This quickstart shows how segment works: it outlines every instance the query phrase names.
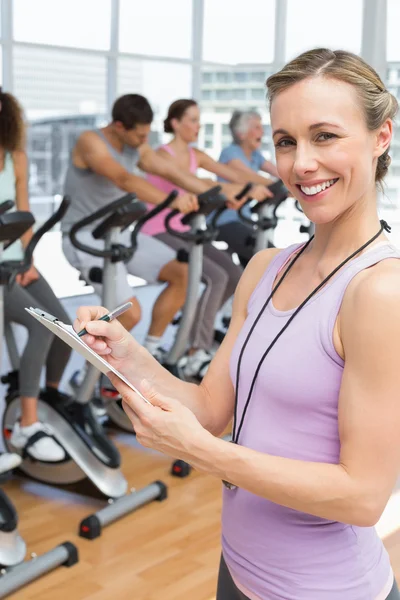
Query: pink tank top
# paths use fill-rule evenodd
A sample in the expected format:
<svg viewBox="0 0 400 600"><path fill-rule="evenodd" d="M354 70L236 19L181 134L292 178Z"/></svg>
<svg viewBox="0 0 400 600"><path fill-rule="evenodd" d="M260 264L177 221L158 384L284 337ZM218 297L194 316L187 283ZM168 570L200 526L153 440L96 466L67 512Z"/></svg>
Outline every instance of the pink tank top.
<svg viewBox="0 0 400 600"><path fill-rule="evenodd" d="M153 236L162 233L166 231L164 223L166 216L172 211L169 209L165 209L152 219L146 223L142 229L143 233ZM180 195L181 195L187 192L181 188L179 188L171 182L159 176L149 174L146 178L149 183L150 183L160 190L165 193L165 197L174 190L178 190ZM187 231L189 228L181 223L181 215L178 215L172 219L171 224L173 228L179 231ZM193 148L189 147L190 159L190 172L194 174L197 169L197 164L195 152ZM175 156L174 150L167 144L160 147L172 156ZM153 209L155 205L147 203L147 206L149 210Z"/></svg>

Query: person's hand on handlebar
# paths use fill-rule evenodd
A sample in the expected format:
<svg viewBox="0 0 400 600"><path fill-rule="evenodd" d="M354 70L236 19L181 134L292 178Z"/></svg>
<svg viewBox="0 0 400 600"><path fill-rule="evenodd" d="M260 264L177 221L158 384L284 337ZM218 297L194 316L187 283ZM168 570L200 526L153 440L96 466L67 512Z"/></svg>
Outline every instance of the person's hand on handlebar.
<svg viewBox="0 0 400 600"><path fill-rule="evenodd" d="M199 209L199 204L196 195L187 193L177 197L172 203L171 206L172 209L177 209L181 214L186 214L190 213Z"/></svg>
<svg viewBox="0 0 400 600"><path fill-rule="evenodd" d="M26 287L35 281L39 280L39 274L34 265L30 265L32 266L25 272L16 276L16 283L22 286L22 287Z"/></svg>
<svg viewBox="0 0 400 600"><path fill-rule="evenodd" d="M255 185L253 185L247 197L259 201L257 202L261 202L269 198L273 198L273 194L269 189L269 188L263 185L259 184Z"/></svg>
<svg viewBox="0 0 400 600"><path fill-rule="evenodd" d="M237 209L247 200L249 196L245 196L242 200L237 200L236 197L242 192L243 188L243 184L239 184L223 183L221 186L223 193L227 199L226 205L228 208Z"/></svg>

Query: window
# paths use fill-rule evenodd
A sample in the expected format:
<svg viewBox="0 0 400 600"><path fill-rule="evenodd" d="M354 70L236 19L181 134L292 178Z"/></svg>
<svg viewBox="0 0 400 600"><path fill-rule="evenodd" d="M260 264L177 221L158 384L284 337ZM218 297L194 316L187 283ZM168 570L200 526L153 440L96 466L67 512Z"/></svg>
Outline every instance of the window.
<svg viewBox="0 0 400 600"><path fill-rule="evenodd" d="M251 81L256 82L264 83L265 82L267 78L267 74L264 72L252 72L250 75L250 77Z"/></svg>
<svg viewBox="0 0 400 600"><path fill-rule="evenodd" d="M213 77L214 73L207 72L203 72L202 75L202 82L205 83L210 83L213 81Z"/></svg>
<svg viewBox="0 0 400 600"><path fill-rule="evenodd" d="M203 90L201 94L203 100L211 100L212 98L212 91L210 90Z"/></svg>
<svg viewBox="0 0 400 600"><path fill-rule="evenodd" d="M387 79L388 85L392 85L397 83L398 79L398 70L393 66L392 66L387 69Z"/></svg>
<svg viewBox="0 0 400 600"><path fill-rule="evenodd" d="M190 98L192 85L191 74L191 66L179 63L152 61L122 57L118 60L117 96L128 93L141 93L149 100L154 112L154 121L152 129L156 133L150 141L157 146L164 139L163 129L163 122L165 118L170 104L180 98Z"/></svg>
<svg viewBox="0 0 400 600"><path fill-rule="evenodd" d="M204 131L205 135L209 135L212 136L214 132L214 124L210 124L208 123L204 125Z"/></svg>
<svg viewBox="0 0 400 600"><path fill-rule="evenodd" d="M104 113L106 109L106 57L77 52L42 48L15 46L13 51L14 65L14 93L21 102L29 119L66 115L73 115L85 113Z"/></svg>
<svg viewBox="0 0 400 600"><path fill-rule="evenodd" d="M245 100L247 96L247 90L245 89L233 89L232 91L232 95L235 100Z"/></svg>
<svg viewBox="0 0 400 600"><path fill-rule="evenodd" d="M218 83L229 83L231 80L231 74L228 72L217 72L216 75L216 79Z"/></svg>
<svg viewBox="0 0 400 600"><path fill-rule="evenodd" d="M70 150L76 138L83 129L93 128L100 122L104 122L106 110L106 61L104 57L80 52L56 50L52 48L40 48L15 46L13 50L14 64L14 92L24 108L29 124L27 135L27 146L30 162L30 173L29 190L31 196L53 195L62 193L65 173L68 163Z"/></svg>
<svg viewBox="0 0 400 600"><path fill-rule="evenodd" d="M222 135L225 136L230 136L231 134L231 132L228 124L223 124L222 127Z"/></svg>
<svg viewBox="0 0 400 600"><path fill-rule="evenodd" d="M264 89L251 89L251 98L257 100L264 100L266 97L266 93Z"/></svg>
<svg viewBox="0 0 400 600"><path fill-rule="evenodd" d="M110 46L111 0L68 0L68 2L57 2L53 0L13 0L14 38L18 41L62 46L88 48L102 50L107 50Z"/></svg>
<svg viewBox="0 0 400 600"><path fill-rule="evenodd" d="M120 0L120 21L119 25L120 51L124 52L182 58L190 58L191 54L192 30L192 2L188 0L147 0L143 2L136 0Z"/></svg>
<svg viewBox="0 0 400 600"><path fill-rule="evenodd" d="M314 47L326 47L334 49L344 49L359 54L361 49L361 45L363 14L363 0L337 0L333 3L321 2L321 0L287 0L287 9L286 54L286 60L290 60L300 53Z"/></svg>
<svg viewBox="0 0 400 600"><path fill-rule="evenodd" d="M400 59L399 25L400 21L400 4L398 0L387 0L387 61L399 61Z"/></svg>
<svg viewBox="0 0 400 600"><path fill-rule="evenodd" d="M391 176L398 178L400 178L400 165L396 166L391 166L389 172Z"/></svg>
<svg viewBox="0 0 400 600"><path fill-rule="evenodd" d="M229 64L263 62L268 63L273 61L275 22L275 0L246 0L245 5L243 0L204 0L204 22L203 55L204 60Z"/></svg>
<svg viewBox="0 0 400 600"><path fill-rule="evenodd" d="M230 100L232 96L232 91L230 90L216 90L216 99L219 100Z"/></svg>
<svg viewBox="0 0 400 600"><path fill-rule="evenodd" d="M249 77L249 73L245 72L235 72L234 74L234 78L235 82L242 83L243 83L247 82Z"/></svg>

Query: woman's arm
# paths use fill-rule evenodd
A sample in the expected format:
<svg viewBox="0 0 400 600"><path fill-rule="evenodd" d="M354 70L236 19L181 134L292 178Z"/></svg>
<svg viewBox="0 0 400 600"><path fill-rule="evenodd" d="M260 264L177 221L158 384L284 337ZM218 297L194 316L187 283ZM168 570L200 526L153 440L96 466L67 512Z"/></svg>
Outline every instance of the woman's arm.
<svg viewBox="0 0 400 600"><path fill-rule="evenodd" d="M261 185L268 186L272 184L273 180L260 175L242 162L240 159L236 158L229 161L227 165L236 171L241 173L245 177L248 182L250 182Z"/></svg>
<svg viewBox="0 0 400 600"><path fill-rule="evenodd" d="M233 415L234 393L229 371L229 361L236 338L247 316L247 307L249 299L254 289L271 260L280 251L277 249L267 249L256 254L248 264L241 278L235 293L230 327L207 372L200 385L185 382L175 377L163 367L123 327L118 321L107 322L98 320L108 312L106 308L91 306L79 308L74 327L77 332L84 328L92 335L85 337L85 341L97 352L102 355L132 383L139 388L143 379L149 382L154 391L174 400L192 411L204 428L216 435L223 432Z"/></svg>
<svg viewBox="0 0 400 600"><path fill-rule="evenodd" d="M275 177L279 177L277 170L276 165L271 162L267 160L265 160L265 161L261 166L261 170L268 173L273 176Z"/></svg>
<svg viewBox="0 0 400 600"><path fill-rule="evenodd" d="M373 526L378 521L394 487L400 464L400 404L399 400L400 380L399 358L400 354L400 321L398 317L400 264L386 261L358 275L349 286L340 312L340 332L346 359L339 399L339 432L341 444L339 464L308 462L267 455L213 438L208 439L192 462L193 466L230 482L278 504L323 518L361 526Z"/></svg>
<svg viewBox="0 0 400 600"><path fill-rule="evenodd" d="M13 152L12 156L16 183L15 184L16 188L15 192L16 208L20 211L30 211L28 185L28 162L26 153L22 150L18 150ZM28 245L31 238L32 238L33 232L31 227L21 238L22 244L24 248Z"/></svg>
<svg viewBox="0 0 400 600"><path fill-rule="evenodd" d="M246 184L250 181L241 170L237 170L226 164L215 161L208 155L205 152L195 149L197 163L198 167L206 170L230 182Z"/></svg>
<svg viewBox="0 0 400 600"><path fill-rule="evenodd" d="M16 208L21 211L30 211L28 185L28 162L26 153L22 150L18 150L13 152L12 156L15 176L15 185L16 189L15 193L16 203ZM39 279L39 275L33 263L32 263L31 267L23 273L17 275L16 282L22 286L25 287ZM26 248L30 241L33 235L33 228L31 228L21 237L21 241L23 248Z"/></svg>

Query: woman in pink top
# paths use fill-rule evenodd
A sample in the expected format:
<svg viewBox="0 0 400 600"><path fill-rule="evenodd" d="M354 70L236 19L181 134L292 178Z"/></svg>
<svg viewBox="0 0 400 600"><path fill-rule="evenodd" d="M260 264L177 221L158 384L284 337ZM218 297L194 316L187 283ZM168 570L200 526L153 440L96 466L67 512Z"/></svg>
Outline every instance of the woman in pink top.
<svg viewBox="0 0 400 600"><path fill-rule="evenodd" d="M185 376L199 378L203 377L212 356L211 352L214 336L214 325L217 312L233 294L243 270L233 262L230 254L219 250L210 243L204 246L203 273L203 281L207 286L199 301L191 335L189 356L183 370ZM189 145L197 141L200 125L200 113L197 103L190 99L182 99L174 102L169 108L168 115L164 122L165 133L172 133L174 136L170 143L160 147L157 152L164 157L175 162L181 169L195 173L199 167L235 183L244 183L243 176L230 167L215 161L205 153ZM155 218L149 221L143 230L144 233L155 236L174 249L185 247L190 248L188 244L166 232L163 222L170 209L166 209ZM176 188L174 184L158 176L148 175L147 180L167 195ZM251 194L257 199L261 200L268 196L269 192L266 186L254 185ZM172 225L180 231L187 229L180 222L180 218L178 214ZM154 337L154 345L159 346L160 339ZM181 194L185 193L183 189L178 189Z"/></svg>

